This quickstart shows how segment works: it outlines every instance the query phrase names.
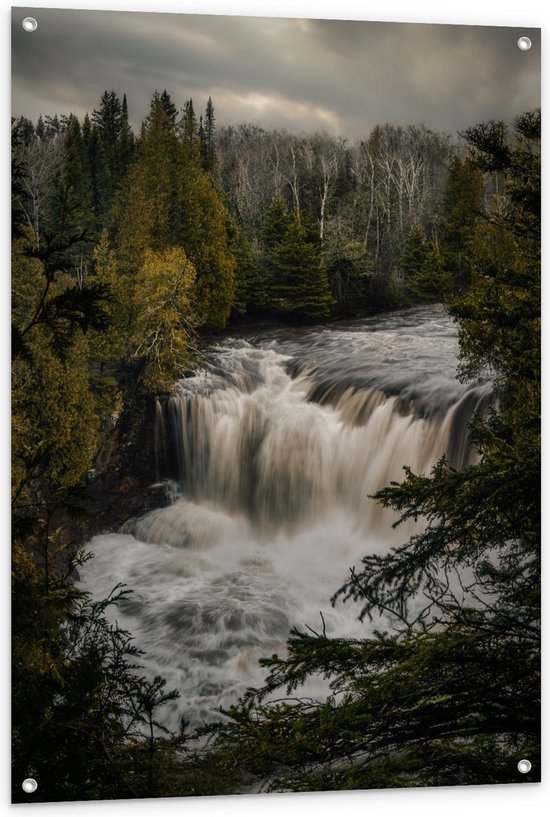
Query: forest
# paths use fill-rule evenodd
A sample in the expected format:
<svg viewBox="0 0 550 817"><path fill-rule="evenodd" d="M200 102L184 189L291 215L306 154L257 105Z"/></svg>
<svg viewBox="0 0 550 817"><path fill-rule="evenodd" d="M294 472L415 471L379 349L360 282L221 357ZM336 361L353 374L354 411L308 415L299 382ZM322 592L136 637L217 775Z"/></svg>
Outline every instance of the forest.
<svg viewBox="0 0 550 817"><path fill-rule="evenodd" d="M189 99L180 110L166 90L155 93L138 134L131 129L126 96L105 90L91 116L57 115L12 121L12 239L13 799L17 802L141 797L518 782L517 757L529 757L534 767L521 783L540 778L540 111L522 113L512 125L493 120L452 137L421 126L380 125L354 143L322 133L293 134L246 124L218 127L211 98L201 115ZM238 326L313 324L431 302L444 303L459 328L461 378L490 370L495 382L493 409L471 425L479 461L457 472L443 458L429 474L407 473L375 497L405 520L425 517L427 529L384 556L367 556L342 587L335 582L333 603L359 601L364 619L389 611L396 627L363 639L334 639L321 632L291 631L287 655L262 658L266 682L194 733L184 721L177 732L164 725L162 708L180 694L161 677L147 678L140 672L140 648L130 633L111 625L105 613L132 592L118 585L100 602L78 587L78 569L92 556L85 551L90 476L135 396L167 393L194 363L202 340ZM323 703L299 697L301 684L312 674L329 680L331 694ZM31 797L20 790L26 776L42 781L39 791ZM470 577L457 594L447 577L466 571ZM412 602L420 593L429 601L419 616Z"/></svg>

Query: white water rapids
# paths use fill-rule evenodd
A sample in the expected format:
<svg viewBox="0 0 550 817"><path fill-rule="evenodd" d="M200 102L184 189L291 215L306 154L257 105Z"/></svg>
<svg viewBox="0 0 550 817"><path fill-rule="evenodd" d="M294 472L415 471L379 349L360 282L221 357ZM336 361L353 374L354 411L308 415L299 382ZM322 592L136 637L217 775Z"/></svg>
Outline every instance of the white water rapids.
<svg viewBox="0 0 550 817"><path fill-rule="evenodd" d="M96 536L89 545L96 557L82 568L81 584L98 598L105 597L118 581L134 591L113 615L146 653L142 663L150 675L160 674L182 694L171 715L185 715L193 724L212 717L212 709L234 702L247 686L262 684L259 656L283 652L290 627L321 629L320 610L330 636L365 636L368 626L357 622L357 608L350 604L330 607L330 598L362 556L406 541L412 529L391 529L394 517L367 496L403 475L403 465L424 473L446 452L452 464L459 468L475 455L468 448L468 423L474 411L482 409L489 399L490 383L461 384L456 380L457 344L456 329L441 307L424 307L322 328L272 331L246 340L229 339L207 352L202 370L178 383L171 399L158 404L156 430L157 470L178 483L178 493L171 504L128 522L122 532ZM322 694L323 685L311 684L306 694Z"/></svg>

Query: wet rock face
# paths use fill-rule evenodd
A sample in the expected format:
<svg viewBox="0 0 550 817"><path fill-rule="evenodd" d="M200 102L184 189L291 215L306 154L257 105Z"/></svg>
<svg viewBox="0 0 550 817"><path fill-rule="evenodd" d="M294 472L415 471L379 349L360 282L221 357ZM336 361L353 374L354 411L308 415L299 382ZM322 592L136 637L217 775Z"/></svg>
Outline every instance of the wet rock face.
<svg viewBox="0 0 550 817"><path fill-rule="evenodd" d="M84 533L85 539L107 530L117 530L127 519L168 503L165 486L158 482L155 461L154 429L155 419L155 396L138 393L135 383L123 383L122 387L125 394L125 407L120 416L111 419L105 427L103 442L92 466L85 476L86 489Z"/></svg>

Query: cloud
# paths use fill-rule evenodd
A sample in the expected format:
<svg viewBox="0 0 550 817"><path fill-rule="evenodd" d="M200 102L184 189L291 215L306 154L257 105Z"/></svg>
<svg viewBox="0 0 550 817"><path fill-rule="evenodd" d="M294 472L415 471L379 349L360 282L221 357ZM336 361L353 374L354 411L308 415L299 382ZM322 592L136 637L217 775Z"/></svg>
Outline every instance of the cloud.
<svg viewBox="0 0 550 817"><path fill-rule="evenodd" d="M309 20L43 9L13 9L13 112L36 119L39 113L82 113L94 109L104 88L126 92L134 125L139 127L154 89L167 89L179 107L191 96L199 110L212 95L219 124L246 120L270 127L285 127L293 131L323 129L346 136L365 135L377 122L423 123L435 129L452 131L489 118L509 118L540 103L540 31L509 28ZM28 15L37 17L40 27L32 35L22 30L21 20ZM528 32L534 47L526 53L516 48L517 37Z"/></svg>

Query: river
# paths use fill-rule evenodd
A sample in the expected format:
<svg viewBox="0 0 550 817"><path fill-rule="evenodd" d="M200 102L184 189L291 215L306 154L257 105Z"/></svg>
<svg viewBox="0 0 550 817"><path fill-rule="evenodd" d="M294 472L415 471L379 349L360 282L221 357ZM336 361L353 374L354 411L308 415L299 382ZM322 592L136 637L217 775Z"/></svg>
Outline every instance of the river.
<svg viewBox="0 0 550 817"><path fill-rule="evenodd" d="M322 327L267 331L246 339L228 339L208 349L196 374L177 383L171 399L158 403L155 433L158 477L172 480L173 502L127 523L121 532L95 536L88 548L96 555L81 570L81 585L101 599L120 581L134 592L112 615L146 653L142 662L147 674L162 674L182 695L169 714L173 724L181 714L195 724L212 717L213 708L234 702L247 687L262 683L258 657L283 652L290 627L321 629L321 611L330 636L365 636L369 625L358 623L354 604L330 605L330 598L365 553L382 552L407 540L413 528L391 528L395 517L368 498L371 493L403 475L403 465L426 473L444 452L455 467L462 467L476 455L468 446L468 421L489 402L490 382L462 383L456 379L458 345L456 328L441 306L428 306ZM305 693L322 696L324 683L312 681Z"/></svg>

